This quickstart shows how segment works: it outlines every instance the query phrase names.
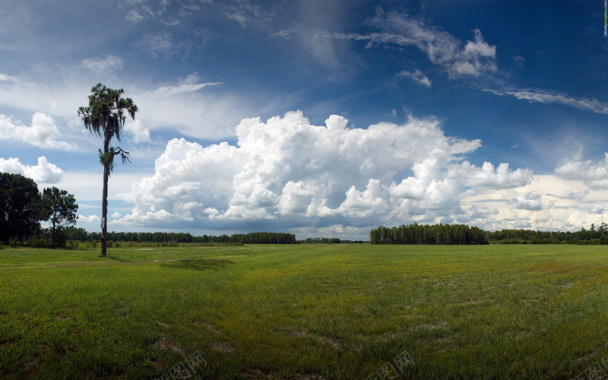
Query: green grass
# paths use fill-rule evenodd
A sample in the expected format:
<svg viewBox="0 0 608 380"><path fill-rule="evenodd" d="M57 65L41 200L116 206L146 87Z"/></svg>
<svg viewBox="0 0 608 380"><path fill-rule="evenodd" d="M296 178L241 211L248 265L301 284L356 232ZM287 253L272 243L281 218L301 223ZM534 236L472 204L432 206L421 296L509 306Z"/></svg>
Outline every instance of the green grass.
<svg viewBox="0 0 608 380"><path fill-rule="evenodd" d="M47 250L3 248L0 252L0 378L72 379L77 378L159 378L199 353L208 364L195 367L198 378L231 379L365 379L393 366L401 379L568 379L582 375L608 355L608 247L560 245L416 246L323 245L250 245L229 247L123 248L110 250L108 259L97 258L98 250ZM397 356L405 351L414 362L399 368Z"/></svg>

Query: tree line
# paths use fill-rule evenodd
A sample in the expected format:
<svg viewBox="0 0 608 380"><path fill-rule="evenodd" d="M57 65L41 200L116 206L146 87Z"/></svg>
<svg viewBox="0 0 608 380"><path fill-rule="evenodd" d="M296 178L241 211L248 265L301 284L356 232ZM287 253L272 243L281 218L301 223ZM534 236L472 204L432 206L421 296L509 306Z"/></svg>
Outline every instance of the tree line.
<svg viewBox="0 0 608 380"><path fill-rule="evenodd" d="M486 236L491 243L504 244L578 244L585 245L589 244L596 245L594 244L608 245L608 224L602 222L598 228L593 223L589 229L581 228L581 230L574 232L546 231L539 231L519 229L508 229L492 232L486 232Z"/></svg>
<svg viewBox="0 0 608 380"><path fill-rule="evenodd" d="M250 244L292 244L296 243L295 234L264 232L257 232L245 234L237 234L229 235L223 234L218 236L210 235L194 236L189 233L151 232L107 232L107 241L118 242L167 243L227 243ZM78 241L100 241L102 238L102 233L98 232L89 232L82 228L76 228L72 227L68 231L69 240Z"/></svg>
<svg viewBox="0 0 608 380"><path fill-rule="evenodd" d="M370 231L370 244L416 244L439 245L472 244L567 244L594 245L608 245L608 224L602 222L598 228L593 223L589 229L582 228L576 232L542 231L519 229L505 229L491 232L475 227L469 227L465 225L448 225L444 224L434 225L424 225L414 224L391 228L382 226Z"/></svg>
<svg viewBox="0 0 608 380"><path fill-rule="evenodd" d="M39 192L37 184L31 179L18 174L0 173L0 243L7 244L18 241L24 241L35 235L49 235L52 247L65 245L66 238L65 228L76 223L78 206L74 197L65 190L61 190L55 187L46 188ZM46 232L41 229L41 221L47 221L50 225Z"/></svg>
<svg viewBox="0 0 608 380"><path fill-rule="evenodd" d="M450 225L445 224L433 225L420 225L416 223L409 225L404 225L392 228L381 226L370 231L370 244L414 244L431 245L488 244L485 232L477 227L470 227L462 224Z"/></svg>
<svg viewBox="0 0 608 380"><path fill-rule="evenodd" d="M339 238L334 238L316 237L312 238L310 237L301 241L301 243L308 244L347 244L360 243L364 243L364 241L360 240L343 240Z"/></svg>

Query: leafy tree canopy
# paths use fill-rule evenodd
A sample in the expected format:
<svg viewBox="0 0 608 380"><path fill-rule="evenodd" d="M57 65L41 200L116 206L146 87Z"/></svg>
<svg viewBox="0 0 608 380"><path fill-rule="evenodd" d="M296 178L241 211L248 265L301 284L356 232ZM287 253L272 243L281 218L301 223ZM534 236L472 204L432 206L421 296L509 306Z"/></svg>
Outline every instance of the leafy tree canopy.
<svg viewBox="0 0 608 380"><path fill-rule="evenodd" d="M12 238L26 239L40 227L39 219L40 213L39 205L41 197L36 184L33 180L18 174L0 173L0 241L7 245Z"/></svg>
<svg viewBox="0 0 608 380"><path fill-rule="evenodd" d="M74 196L65 190L61 190L56 187L52 187L43 189L41 204L41 219L51 223L52 239L52 247L58 242L63 243L65 240L63 230L67 226L75 224L77 219L76 213L78 209Z"/></svg>

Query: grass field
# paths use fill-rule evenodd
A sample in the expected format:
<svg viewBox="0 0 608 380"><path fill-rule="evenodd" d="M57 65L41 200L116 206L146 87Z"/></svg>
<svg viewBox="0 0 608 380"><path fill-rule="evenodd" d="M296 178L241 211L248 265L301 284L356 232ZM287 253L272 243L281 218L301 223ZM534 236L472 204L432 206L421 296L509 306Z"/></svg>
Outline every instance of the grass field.
<svg viewBox="0 0 608 380"><path fill-rule="evenodd" d="M569 379L607 370L602 361L608 354L608 247L560 245L420 246L379 246L361 245L253 245L225 247L123 248L110 250L108 259L97 258L98 250L72 250L0 249L0 378L168 378L253 379L434 379Z"/></svg>

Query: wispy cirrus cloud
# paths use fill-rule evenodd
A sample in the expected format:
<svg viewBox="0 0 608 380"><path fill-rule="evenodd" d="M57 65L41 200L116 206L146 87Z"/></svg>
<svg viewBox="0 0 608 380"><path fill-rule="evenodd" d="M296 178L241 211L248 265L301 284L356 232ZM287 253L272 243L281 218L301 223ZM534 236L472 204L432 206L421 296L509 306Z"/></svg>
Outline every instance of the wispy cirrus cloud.
<svg viewBox="0 0 608 380"><path fill-rule="evenodd" d="M260 8L256 5L251 4L248 0L237 0L231 5L225 6L224 14L228 19L236 21L240 24L242 28L245 28L252 18L260 16L261 12Z"/></svg>
<svg viewBox="0 0 608 380"><path fill-rule="evenodd" d="M512 96L518 99L536 103L551 104L560 104L586 111L591 111L600 114L608 114L608 103L599 101L596 99L574 97L567 94L552 91L533 88L517 89L519 88L501 88L497 89L489 88L482 88L483 91L490 92L499 96Z"/></svg>
<svg viewBox="0 0 608 380"><path fill-rule="evenodd" d="M205 87L210 86L220 85L223 83L219 82L203 83L198 83L200 78L197 73L193 73L180 82L178 86L164 86L152 91L147 92L143 95L150 97L164 97L188 93L195 92Z"/></svg>
<svg viewBox="0 0 608 380"><path fill-rule="evenodd" d="M559 104L600 114L608 114L608 103L591 98L576 97L563 93L535 88L522 88L506 84L498 70L497 63L496 46L487 43L479 29L473 29L473 39L464 43L443 29L427 24L422 20L414 18L405 13L391 12L386 13L379 9L376 15L368 20L368 25L378 28L379 32L365 34L353 33L325 33L325 37L342 40L367 41L366 49L378 46L414 47L426 53L430 62L444 70L451 79L468 79L484 78L473 82L475 88L501 96L510 96L531 102L547 104ZM404 70L396 75L408 77L430 88L430 82L421 72ZM518 55L514 61L521 63L526 59ZM494 84L489 87L487 83Z"/></svg>
<svg viewBox="0 0 608 380"><path fill-rule="evenodd" d="M140 118L147 128L153 129L164 129L169 128L177 130L182 134L199 138L216 138L234 135L234 125L253 108L254 102L242 96L218 91L211 91L207 89L220 87L221 82L210 82L200 83L200 79L197 73L193 73L173 85L167 85L133 95L134 100L142 110L146 110L145 114L141 113ZM143 134L141 141L147 140Z"/></svg>
<svg viewBox="0 0 608 380"><path fill-rule="evenodd" d="M95 72L101 73L106 72L110 72L115 70L119 70L123 68L123 59L119 57L110 54L106 57L101 59L101 57L84 59L82 62L82 67Z"/></svg>
<svg viewBox="0 0 608 380"><path fill-rule="evenodd" d="M15 83L20 83L20 80L16 77L1 73L0 74L0 81L10 82Z"/></svg>
<svg viewBox="0 0 608 380"><path fill-rule="evenodd" d="M466 76L479 76L497 71L496 60L496 46L486 43L479 29L473 30L474 40L463 43L449 33L439 28L427 24L404 13L392 12L386 13L379 10L375 16L368 20L368 25L377 28L380 32L366 34L350 33L330 33L325 35L335 39L347 40L368 41L366 48L370 48L382 45L402 47L412 46L426 53L431 62L443 68L451 78Z"/></svg>
<svg viewBox="0 0 608 380"><path fill-rule="evenodd" d="M430 79L418 69L417 69L413 71L404 70L400 72L395 76L400 77L404 77L409 78L422 85L428 88L431 87L432 83Z"/></svg>
<svg viewBox="0 0 608 380"><path fill-rule="evenodd" d="M146 19L146 17L142 15L139 11L135 10L130 10L125 17L127 20L136 24Z"/></svg>
<svg viewBox="0 0 608 380"><path fill-rule="evenodd" d="M174 41L170 34L164 32L154 34L149 34L143 37L138 43L138 45L146 49L154 58L163 57L167 58L177 54L177 47L178 43Z"/></svg>

